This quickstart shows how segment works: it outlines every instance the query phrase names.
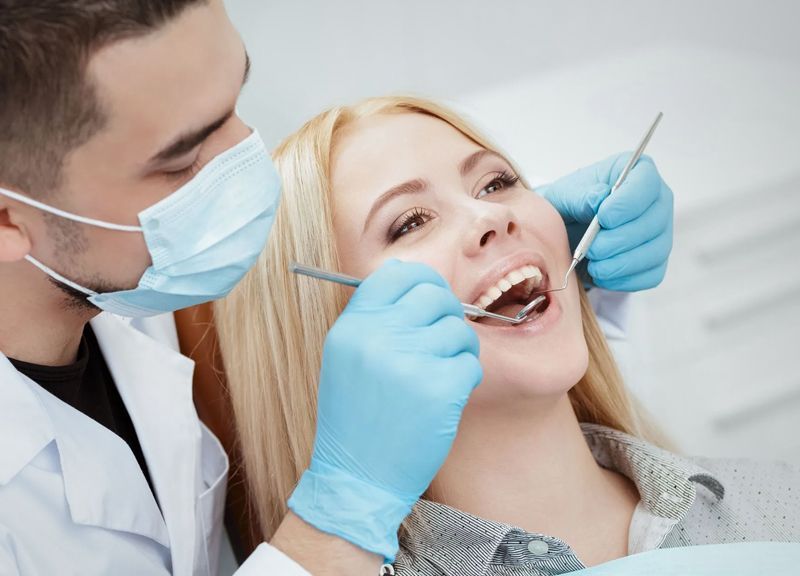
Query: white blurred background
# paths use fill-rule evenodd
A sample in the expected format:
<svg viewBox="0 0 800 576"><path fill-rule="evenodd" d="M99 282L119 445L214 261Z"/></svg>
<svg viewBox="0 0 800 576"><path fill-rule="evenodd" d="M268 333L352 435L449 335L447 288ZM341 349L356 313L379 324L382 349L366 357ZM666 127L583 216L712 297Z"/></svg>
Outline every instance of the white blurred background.
<svg viewBox="0 0 800 576"><path fill-rule="evenodd" d="M285 1L228 0L227 5L253 60L252 78L239 105L242 115L261 130L270 147L326 107L373 95L410 92L446 101L468 112L517 160L534 182L542 182L635 145L659 109L666 114L648 149L676 196L675 246L667 279L661 288L636 296L629 384L683 451L696 454L800 460L800 122L800 3L793 1L674 0L670 2L627 0L545 2L538 0L406 0L399 2L372 0L319 0Z"/></svg>

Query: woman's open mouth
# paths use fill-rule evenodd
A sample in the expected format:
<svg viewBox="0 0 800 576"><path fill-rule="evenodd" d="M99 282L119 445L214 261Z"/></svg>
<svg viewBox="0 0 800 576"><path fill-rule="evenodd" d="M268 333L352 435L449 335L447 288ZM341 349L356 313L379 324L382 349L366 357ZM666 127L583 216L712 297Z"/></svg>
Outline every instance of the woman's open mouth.
<svg viewBox="0 0 800 576"><path fill-rule="evenodd" d="M488 289L474 304L487 311L513 318L529 303L535 298L537 293L547 290L548 286L548 279L536 265L525 265L508 273L494 285ZM525 320L515 326L522 326L530 322L534 322L545 313L550 304L550 295L545 293L545 300L528 314ZM504 321L482 317L472 320L488 326L514 326Z"/></svg>

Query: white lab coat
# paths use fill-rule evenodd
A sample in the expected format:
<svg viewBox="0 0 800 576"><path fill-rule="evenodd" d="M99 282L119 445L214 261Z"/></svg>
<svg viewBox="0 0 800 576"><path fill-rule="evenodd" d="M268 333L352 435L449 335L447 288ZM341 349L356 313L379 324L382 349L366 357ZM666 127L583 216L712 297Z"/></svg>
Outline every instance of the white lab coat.
<svg viewBox="0 0 800 576"><path fill-rule="evenodd" d="M18 372L0 353L0 576L33 575L58 576L216 576L228 469L228 460L218 440L199 421L192 399L193 362L176 351L177 343L173 321L149 324L160 331L156 339L131 326L131 322L103 313L91 322L105 359L135 427L161 507L156 502L144 476L127 444L113 433L50 394ZM264 543L236 575L307 575L298 565Z"/></svg>
<svg viewBox="0 0 800 576"><path fill-rule="evenodd" d="M198 419L192 399L193 362L178 352L174 321L168 316L135 324L104 312L91 322L102 352L135 427L160 504L160 510L129 446L112 432L53 396L17 371L0 353L0 576L171 576L216 576L229 460L218 441ZM235 576L308 576L307 571L267 544L262 544L237 572ZM625 296L593 289L592 300L608 337L619 346L624 336Z"/></svg>

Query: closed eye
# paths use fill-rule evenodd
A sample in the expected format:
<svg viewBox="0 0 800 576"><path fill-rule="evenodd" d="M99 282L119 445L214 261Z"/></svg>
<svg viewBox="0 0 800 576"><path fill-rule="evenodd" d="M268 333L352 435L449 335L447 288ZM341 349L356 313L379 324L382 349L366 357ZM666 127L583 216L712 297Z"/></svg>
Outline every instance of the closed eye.
<svg viewBox="0 0 800 576"><path fill-rule="evenodd" d="M189 166L177 170L165 171L162 174L171 181L175 181L188 180L198 173L202 167L199 161L195 159Z"/></svg>

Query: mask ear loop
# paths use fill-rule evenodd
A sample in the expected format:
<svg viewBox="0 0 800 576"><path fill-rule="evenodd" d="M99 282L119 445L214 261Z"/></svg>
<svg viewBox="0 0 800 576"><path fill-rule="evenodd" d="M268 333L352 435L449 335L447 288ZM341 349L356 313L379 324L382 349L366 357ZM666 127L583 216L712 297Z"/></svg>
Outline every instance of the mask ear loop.
<svg viewBox="0 0 800 576"><path fill-rule="evenodd" d="M10 198L49 213L77 222L93 226L110 230L128 232L143 232L143 229L139 226L119 225L77 215L48 205L28 197L0 187L0 193Z"/></svg>
<svg viewBox="0 0 800 576"><path fill-rule="evenodd" d="M26 255L24 258L47 275L55 280L64 284L75 290L80 292L90 297L97 296L99 295L97 293L74 282L66 278L39 261L34 258L30 255Z"/></svg>
<svg viewBox="0 0 800 576"><path fill-rule="evenodd" d="M0 194L51 214L80 223L110 230L126 232L143 232L142 228L138 226L119 225L77 215L48 205L28 197L0 187ZM55 280L89 297L99 296L97 293L70 280L28 254L24 258L44 273Z"/></svg>

